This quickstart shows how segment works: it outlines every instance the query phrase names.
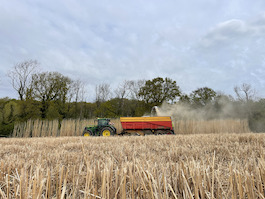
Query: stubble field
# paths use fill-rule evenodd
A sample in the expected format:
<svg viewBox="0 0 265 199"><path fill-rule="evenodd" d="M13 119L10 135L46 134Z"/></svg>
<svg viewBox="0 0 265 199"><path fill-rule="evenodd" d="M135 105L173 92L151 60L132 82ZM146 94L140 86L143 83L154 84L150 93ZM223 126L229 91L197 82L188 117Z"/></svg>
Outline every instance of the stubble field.
<svg viewBox="0 0 265 199"><path fill-rule="evenodd" d="M0 198L155 198L264 198L265 172L265 163L264 159L265 151L265 135L259 134L245 133L247 134L208 134L186 135L141 136L113 137L78 137L8 138L0 139Z"/></svg>

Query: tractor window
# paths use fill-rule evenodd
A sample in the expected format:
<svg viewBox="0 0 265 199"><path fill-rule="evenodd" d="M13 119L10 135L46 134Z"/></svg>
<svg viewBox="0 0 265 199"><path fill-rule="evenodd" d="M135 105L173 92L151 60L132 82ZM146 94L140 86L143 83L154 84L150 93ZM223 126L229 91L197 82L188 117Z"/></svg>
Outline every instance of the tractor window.
<svg viewBox="0 0 265 199"><path fill-rule="evenodd" d="M101 126L107 126L108 125L108 121L106 120L98 120L98 125Z"/></svg>

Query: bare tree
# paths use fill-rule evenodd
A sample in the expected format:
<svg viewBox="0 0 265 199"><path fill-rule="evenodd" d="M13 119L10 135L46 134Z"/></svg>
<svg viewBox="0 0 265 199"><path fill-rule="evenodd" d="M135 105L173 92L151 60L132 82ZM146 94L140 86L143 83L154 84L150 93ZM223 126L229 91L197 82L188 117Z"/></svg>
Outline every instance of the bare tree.
<svg viewBox="0 0 265 199"><path fill-rule="evenodd" d="M124 112L126 108L125 107L125 99L128 98L131 92L130 88L131 86L131 81L125 80L123 82L119 84L118 88L114 91L118 100L119 104L118 111L119 114L124 115Z"/></svg>
<svg viewBox="0 0 265 199"><path fill-rule="evenodd" d="M82 102L86 101L85 100L85 95L86 93L85 86L84 82L81 82L79 86L80 87L78 96L78 100Z"/></svg>
<svg viewBox="0 0 265 199"><path fill-rule="evenodd" d="M130 95L131 91L131 88L130 90L132 83L131 85L132 81L124 80L123 83L119 84L118 88L114 91L116 95L116 97L122 99L126 98Z"/></svg>
<svg viewBox="0 0 265 199"><path fill-rule="evenodd" d="M76 118L79 115L79 118L82 118L84 106L84 98L85 92L84 83L80 80L73 80L70 85L68 94L67 98L69 103L68 104L68 111L70 110L72 102L74 102L75 113L74 113ZM81 110L78 110L78 106L80 109ZM77 112L79 111L79 113ZM79 102L81 103L78 103Z"/></svg>
<svg viewBox="0 0 265 199"><path fill-rule="evenodd" d="M80 80L75 80L74 82L73 80L70 86L68 97L68 101L70 102L73 101L75 102L82 101L84 100L85 89L84 91L84 83Z"/></svg>
<svg viewBox="0 0 265 199"><path fill-rule="evenodd" d="M35 60L28 60L26 61L25 61L15 64L13 68L8 72L8 76L10 77L13 88L18 92L20 100L24 100L26 95L27 89L31 81L31 75L34 71L39 65L39 63Z"/></svg>
<svg viewBox="0 0 265 199"><path fill-rule="evenodd" d="M104 102L110 99L111 97L111 92L110 85L105 83L99 85L98 86L97 84L95 89L96 93L96 102L100 102L98 103Z"/></svg>
<svg viewBox="0 0 265 199"><path fill-rule="evenodd" d="M253 89L251 85L246 83L243 83L243 84L239 86L235 86L234 89L235 92L237 97L240 101L249 102L250 100L254 100L256 96L256 92L255 89Z"/></svg>
<svg viewBox="0 0 265 199"><path fill-rule="evenodd" d="M135 80L137 81L132 80L130 81L129 82L129 87L132 100L133 99L140 100L140 98L139 94L140 90L145 84L146 80Z"/></svg>

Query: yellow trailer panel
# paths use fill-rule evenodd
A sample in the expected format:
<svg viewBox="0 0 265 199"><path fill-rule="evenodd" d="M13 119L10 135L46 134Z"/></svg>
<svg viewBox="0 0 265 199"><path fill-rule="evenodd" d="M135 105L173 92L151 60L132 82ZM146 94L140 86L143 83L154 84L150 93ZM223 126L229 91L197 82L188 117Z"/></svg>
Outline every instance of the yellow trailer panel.
<svg viewBox="0 0 265 199"><path fill-rule="evenodd" d="M164 116L160 117L121 117L120 120L122 122L146 122L161 121L172 121L171 118L172 117L167 116Z"/></svg>

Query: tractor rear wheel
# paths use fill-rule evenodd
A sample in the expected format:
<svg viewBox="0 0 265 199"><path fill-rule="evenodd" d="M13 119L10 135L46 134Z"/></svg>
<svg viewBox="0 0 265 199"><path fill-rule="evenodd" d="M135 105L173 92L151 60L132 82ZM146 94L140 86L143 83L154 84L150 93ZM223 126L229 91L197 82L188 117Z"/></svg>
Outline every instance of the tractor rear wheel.
<svg viewBox="0 0 265 199"><path fill-rule="evenodd" d="M109 136L113 135L113 130L109 127L105 127L101 129L103 130L100 131L100 135L103 136Z"/></svg>
<svg viewBox="0 0 265 199"><path fill-rule="evenodd" d="M83 135L84 136L93 136L93 134L91 130L84 130Z"/></svg>

